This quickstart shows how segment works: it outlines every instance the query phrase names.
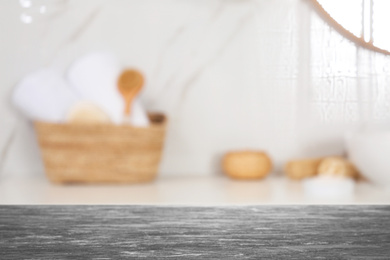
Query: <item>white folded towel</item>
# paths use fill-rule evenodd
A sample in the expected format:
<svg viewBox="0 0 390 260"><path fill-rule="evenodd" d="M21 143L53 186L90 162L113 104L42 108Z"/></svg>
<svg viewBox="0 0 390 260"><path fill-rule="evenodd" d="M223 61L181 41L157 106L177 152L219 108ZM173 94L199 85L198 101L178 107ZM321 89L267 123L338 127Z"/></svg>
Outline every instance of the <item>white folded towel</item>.
<svg viewBox="0 0 390 260"><path fill-rule="evenodd" d="M12 98L15 105L32 120L39 120L57 123L65 122L67 117L74 105L80 101L94 103L104 111L110 118L113 123L119 124L124 122L124 120L134 126L145 127L149 125L149 120L146 112L140 102L139 98L135 98L132 105L130 117L124 119L124 101L117 88L117 84L118 78L123 69L114 55L107 53L92 53L85 56L74 62L67 74L67 82L62 76L60 72L51 68L45 68L35 72L25 77L16 87Z"/></svg>
<svg viewBox="0 0 390 260"><path fill-rule="evenodd" d="M86 55L75 61L68 71L67 76L68 81L75 91L77 91L83 98L85 100L96 103L98 105L109 115L112 121L117 124L123 123L124 108L125 106L124 101L118 90L117 83L120 74L123 70L123 68L116 57L110 53L92 53ZM133 104L129 121L135 126L147 126L149 123L148 118L145 111L137 100Z"/></svg>
<svg viewBox="0 0 390 260"><path fill-rule="evenodd" d="M149 126L150 123L147 114L144 109L139 100L137 98L133 101L131 113L129 120L129 123L134 126L141 127L145 127Z"/></svg>
<svg viewBox="0 0 390 260"><path fill-rule="evenodd" d="M13 93L12 100L15 106L31 119L59 123L64 122L68 109L79 101L79 97L72 90L65 81L59 71L51 68L45 68L28 75L18 83Z"/></svg>

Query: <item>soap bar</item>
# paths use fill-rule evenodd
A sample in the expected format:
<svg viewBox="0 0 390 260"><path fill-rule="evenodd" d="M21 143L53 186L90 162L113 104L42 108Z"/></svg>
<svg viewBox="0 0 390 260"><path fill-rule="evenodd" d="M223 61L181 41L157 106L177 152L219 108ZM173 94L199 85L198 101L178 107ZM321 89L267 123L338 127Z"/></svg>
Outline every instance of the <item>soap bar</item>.
<svg viewBox="0 0 390 260"><path fill-rule="evenodd" d="M68 113L67 117L67 121L68 123L79 124L99 124L110 123L111 121L108 115L101 109L93 103L84 101L76 104L72 107Z"/></svg>
<svg viewBox="0 0 390 260"><path fill-rule="evenodd" d="M358 172L351 162L345 159L340 157L328 157L321 161L321 162L318 168L318 174L322 176L329 176L344 177L357 178L358 176Z"/></svg>
<svg viewBox="0 0 390 260"><path fill-rule="evenodd" d="M268 175L272 168L272 162L269 156L265 152L257 151L238 151L234 152L230 152L225 155L222 162L222 166L225 173L230 177L237 179L259 179L263 178Z"/></svg>
<svg viewBox="0 0 390 260"><path fill-rule="evenodd" d="M18 83L13 93L12 100L15 106L22 111L25 115L31 119L56 123L64 122L65 117L67 112L70 107L79 101L79 96L73 91L71 89L65 81L59 71L54 69L44 68L32 73L28 75Z"/></svg>
<svg viewBox="0 0 390 260"><path fill-rule="evenodd" d="M322 158L316 158L314 159L309 159L293 160L288 162L285 166L285 172L286 174L289 178L299 180L305 178L312 177L316 175L317 175L318 169L319 166L322 160Z"/></svg>

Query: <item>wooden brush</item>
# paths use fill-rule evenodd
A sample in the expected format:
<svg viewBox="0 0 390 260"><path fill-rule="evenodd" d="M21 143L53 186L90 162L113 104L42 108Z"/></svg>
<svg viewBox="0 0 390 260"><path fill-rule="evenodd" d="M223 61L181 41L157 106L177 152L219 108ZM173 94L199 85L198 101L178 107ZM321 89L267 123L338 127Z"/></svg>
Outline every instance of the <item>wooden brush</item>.
<svg viewBox="0 0 390 260"><path fill-rule="evenodd" d="M125 117L129 116L131 112L131 106L133 102L134 99L141 90L144 84L144 77L139 71L131 69L127 70L123 71L118 80L118 89L125 101L125 106L124 113Z"/></svg>

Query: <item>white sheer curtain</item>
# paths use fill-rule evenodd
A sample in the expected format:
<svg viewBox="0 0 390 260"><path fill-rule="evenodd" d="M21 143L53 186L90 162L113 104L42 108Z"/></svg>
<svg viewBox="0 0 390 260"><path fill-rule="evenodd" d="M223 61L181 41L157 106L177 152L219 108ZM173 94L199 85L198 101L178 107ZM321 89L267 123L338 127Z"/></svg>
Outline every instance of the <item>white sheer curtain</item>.
<svg viewBox="0 0 390 260"><path fill-rule="evenodd" d="M268 107L267 111L273 111L274 115L270 120L273 127L273 134L278 137L271 148L279 161L283 162L294 157L332 155L345 153L344 138L346 132L358 129L378 129L385 130L390 129L390 57L361 47L347 39L340 34L318 15L309 0L281 0L277 1L259 1L259 12L257 21L259 36L259 84L268 85L272 89L268 95L264 107Z"/></svg>
<svg viewBox="0 0 390 260"><path fill-rule="evenodd" d="M310 61L312 70L311 79L313 88L312 99L312 104L315 109L315 118L322 122L352 124L357 123L368 127L374 124L381 123L386 124L390 122L390 84L389 70L390 60L389 56L365 49L351 42L338 33L323 20L314 12L311 12L311 27L310 31L311 37L311 57Z"/></svg>

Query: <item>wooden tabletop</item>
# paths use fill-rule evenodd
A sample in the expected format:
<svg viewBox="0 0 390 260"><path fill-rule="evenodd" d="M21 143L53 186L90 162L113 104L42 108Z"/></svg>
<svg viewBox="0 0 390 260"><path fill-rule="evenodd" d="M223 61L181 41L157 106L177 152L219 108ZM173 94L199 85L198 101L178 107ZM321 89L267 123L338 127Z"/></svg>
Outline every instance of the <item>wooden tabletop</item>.
<svg viewBox="0 0 390 260"><path fill-rule="evenodd" d="M243 259L247 258L280 259L390 259L390 206L277 206L189 207L123 206L65 206L0 206L0 245L1 259L90 259L155 258L186 258Z"/></svg>

